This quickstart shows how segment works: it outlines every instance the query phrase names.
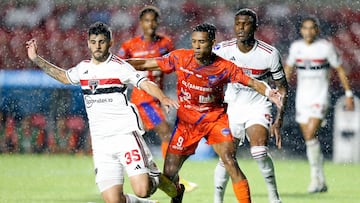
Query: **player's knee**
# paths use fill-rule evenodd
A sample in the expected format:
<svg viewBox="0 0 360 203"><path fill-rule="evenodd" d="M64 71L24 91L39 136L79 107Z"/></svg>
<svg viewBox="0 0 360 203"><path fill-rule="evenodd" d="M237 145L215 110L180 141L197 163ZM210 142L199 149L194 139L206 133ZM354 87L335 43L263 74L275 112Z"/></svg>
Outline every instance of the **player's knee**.
<svg viewBox="0 0 360 203"><path fill-rule="evenodd" d="M225 153L227 154L223 154L225 155L220 159L225 167L226 168L232 169L232 168L236 167L237 161L235 155L234 155L231 153Z"/></svg>
<svg viewBox="0 0 360 203"><path fill-rule="evenodd" d="M142 198L146 198L150 196L150 189L146 187L139 187L132 189L134 190L134 194L139 197Z"/></svg>
<svg viewBox="0 0 360 203"><path fill-rule="evenodd" d="M268 155L268 147L264 146L255 146L251 147L250 151L252 156L255 160L263 159L267 157Z"/></svg>

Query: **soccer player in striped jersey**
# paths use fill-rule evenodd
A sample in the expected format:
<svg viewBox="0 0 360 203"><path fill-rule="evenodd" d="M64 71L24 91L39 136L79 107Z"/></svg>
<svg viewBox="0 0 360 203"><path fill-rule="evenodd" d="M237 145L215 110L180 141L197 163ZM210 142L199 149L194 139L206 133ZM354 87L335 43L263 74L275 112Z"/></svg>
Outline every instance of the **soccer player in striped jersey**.
<svg viewBox="0 0 360 203"><path fill-rule="evenodd" d="M166 109L170 107L178 108L178 103L169 98L155 85L145 77L141 75L130 65L123 60L112 54L109 50L112 44L111 31L107 25L97 21L88 29L88 47L91 53L91 60L84 60L74 67L66 70L52 64L38 55L36 40L32 39L26 43L29 58L49 75L64 84L81 85L90 128L96 181L97 185L105 202L109 203L132 202L155 202L144 198L154 193L157 187L163 190L171 197L177 196L177 189L173 183L161 174L153 160L151 153L142 136L144 132L136 107L128 101L126 93L128 83L140 88L158 99ZM123 187L125 172L128 174L131 186L136 196L123 193Z"/></svg>
<svg viewBox="0 0 360 203"><path fill-rule="evenodd" d="M119 57L124 59L133 58L146 58L159 57L170 52L174 49L171 39L167 36L156 32L159 24L160 13L159 9L153 6L147 6L140 10L139 18L142 34L124 42L121 46L117 53ZM170 139L172 130L165 117L158 100L141 89L137 88L133 88L130 98L130 101L136 105L138 109L146 131L153 130L158 134L162 141L161 148L162 154L164 158ZM160 71L138 71L144 76L155 83L161 88L163 85L163 73ZM197 186L197 184L181 178L181 181L184 185L187 192L194 190Z"/></svg>
<svg viewBox="0 0 360 203"><path fill-rule="evenodd" d="M198 143L203 137L207 139L207 143L211 145L222 160L232 180L233 189L238 202L245 203L251 202L250 192L247 179L236 162L236 151L233 144L233 137L229 128L228 117L225 110L227 105L224 102L224 88L229 82L242 84L251 87L261 94L266 96L277 105L281 106L281 96L279 92L270 88L265 82L256 80L247 75L235 64L212 53L212 48L215 43L215 38L216 26L205 23L196 26L193 30L192 35L192 50L180 49L173 51L162 57L147 59L139 59L127 60L138 69L150 69L161 70L167 73L174 72L177 74L177 93L180 106L177 112L177 121L175 130L170 141L164 164L164 174L174 182L178 184L178 173L188 157L195 153ZM173 202L181 202L183 193L178 195L180 196L173 198Z"/></svg>
<svg viewBox="0 0 360 203"><path fill-rule="evenodd" d="M277 203L281 202L277 188L273 161L268 151L268 140L270 135L275 135L276 145L281 149L281 140L280 129L282 122L283 109L286 101L287 89L287 83L281 62L280 54L276 48L260 40L255 39L254 35L258 25L257 14L251 9L244 8L239 10L235 15L234 28L236 38L222 42L214 46L213 51L216 54L232 62L241 67L245 74L262 81L268 82L272 79L279 91L284 96L282 108L277 109L277 114L273 125L271 113L272 105L268 98L260 94L253 89L238 83L229 83L225 93L225 100L228 104L227 113L229 117L230 128L234 137L234 142L235 146L241 145L246 137L250 143L250 151L252 156L257 163L266 183L268 190L269 201L272 203ZM214 203L223 203L224 194L229 177L221 158L215 169L214 178Z"/></svg>
<svg viewBox="0 0 360 203"><path fill-rule="evenodd" d="M308 189L308 193L326 192L327 188L323 168L323 156L318 138L317 131L321 125L322 121L325 117L327 112L329 92L328 93L330 67L336 70L345 91L346 98L345 103L345 110L354 110L353 94L350 88L349 82L343 67L342 62L332 43L327 40L322 38L317 38L320 32L318 18L311 16L302 19L300 31L302 38L293 42L290 46L288 57L286 61L285 71L288 78L290 78L295 66L297 71L296 108L296 120L300 126L306 146L306 153L310 166L311 180Z"/></svg>

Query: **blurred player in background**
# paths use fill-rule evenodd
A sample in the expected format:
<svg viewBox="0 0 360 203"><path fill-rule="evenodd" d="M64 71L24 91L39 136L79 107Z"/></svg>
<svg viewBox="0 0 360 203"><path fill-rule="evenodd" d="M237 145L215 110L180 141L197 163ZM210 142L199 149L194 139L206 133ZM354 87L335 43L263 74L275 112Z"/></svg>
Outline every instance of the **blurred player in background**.
<svg viewBox="0 0 360 203"><path fill-rule="evenodd" d="M148 93L158 98L165 107L173 107L177 108L178 104L164 95L162 91L145 77L140 75L134 68L123 60L110 53L109 50L113 42L111 36L111 32L108 26L100 21L90 26L88 33L88 47L91 53L91 60L85 60L81 62L76 66L68 70L63 69L52 64L41 57L37 53L37 47L36 40L33 39L27 42L28 56L33 62L45 71L48 75L65 84L81 85L83 93L90 128L94 163L96 178L96 182L104 200L108 203L131 202L156 202L137 197L148 197L155 192L156 188L167 189L168 196L175 196L177 193L176 186L167 179L167 184L163 182L166 178L161 175L145 142L142 136L144 132L136 109L127 99L126 93L127 85L130 84L143 89ZM128 174L131 186L136 196L123 193L123 187L125 172Z"/></svg>
<svg viewBox="0 0 360 203"><path fill-rule="evenodd" d="M277 189L273 162L268 151L268 140L271 127L271 135L275 135L276 145L281 149L281 141L280 128L282 124L283 109L286 104L287 92L287 83L284 71L281 62L280 54L276 48L260 40L255 39L254 35L258 25L257 13L250 9L245 8L240 10L235 14L234 29L237 38L219 43L213 48L213 52L218 55L233 62L243 69L244 73L259 80L269 82L270 76L274 81L276 86L284 97L282 108L278 109L274 124L272 125L271 113L272 103L264 96L249 87L239 84L229 83L225 93L225 100L228 104L227 113L229 117L230 128L234 138L235 147L241 145L246 136L250 143L250 149L252 157L256 160L267 185L270 203L281 203ZM229 177L221 158L215 169L214 180L215 186L214 203L223 203L224 194Z"/></svg>
<svg viewBox="0 0 360 203"><path fill-rule="evenodd" d="M142 31L142 35L133 38L123 43L120 48L117 54L120 58L126 59L131 58L148 58L159 57L170 52L174 49L173 44L169 37L156 33L159 23L160 13L159 9L153 6L146 6L140 11L139 18ZM130 101L136 105L139 111L140 116L147 131L154 130L160 137L162 142L161 147L162 154L164 158L168 146L172 131L168 123L159 103L159 100L148 94L143 90L139 88L133 88L130 99ZM163 73L160 71L141 71L140 73L145 77L147 77L161 88L163 84ZM197 186L197 184L184 180L182 177L180 181L184 184L186 191L193 191Z"/></svg>
<svg viewBox="0 0 360 203"><path fill-rule="evenodd" d="M199 142L203 137L207 139L207 143L211 145L222 160L232 180L234 192L238 201L242 203L251 202L250 192L247 179L239 167L236 158L236 151L233 144L233 138L229 128L228 117L225 111L226 105L223 100L224 96L224 88L228 82L240 83L253 88L262 94L268 97L278 105L281 106L281 96L279 92L268 87L266 83L251 78L243 73L242 69L229 61L217 56L212 53L212 48L215 43L215 39L216 27L210 24L199 24L193 29L192 36L192 50L180 49L171 52L165 56L154 59L148 59L128 60L138 69L152 69L161 70L167 73L176 72L178 80L177 85L177 93L180 106L177 112L177 121L174 133L170 141L164 164L164 174L173 181L178 184L178 174L183 164L190 155L194 154ZM181 202L182 194L173 200L173 202Z"/></svg>
<svg viewBox="0 0 360 203"><path fill-rule="evenodd" d="M330 67L333 67L337 72L346 94L345 107L346 110L354 110L353 94L350 88L349 82L344 70L341 60L332 43L325 39L317 38L320 32L318 19L311 16L303 19L301 25L300 32L303 39L296 40L291 44L288 57L286 62L285 71L288 78L290 78L294 67L296 67L297 73L296 108L296 120L299 124L306 144L306 153L310 165L311 181L308 190L309 193L326 192L327 188L323 168L323 156L317 134L317 132L326 114L329 94L328 92Z"/></svg>

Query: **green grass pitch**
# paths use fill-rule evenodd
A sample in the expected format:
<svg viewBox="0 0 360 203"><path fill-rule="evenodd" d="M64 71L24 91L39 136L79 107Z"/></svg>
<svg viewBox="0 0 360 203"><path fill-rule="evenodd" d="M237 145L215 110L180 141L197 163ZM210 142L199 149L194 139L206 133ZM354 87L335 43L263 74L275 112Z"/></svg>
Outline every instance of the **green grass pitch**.
<svg viewBox="0 0 360 203"><path fill-rule="evenodd" d="M94 182L94 178L92 160L90 156L63 155L36 155L0 154L0 203L99 203L103 202ZM319 194L307 194L306 190L309 180L309 171L307 162L305 160L287 159L278 159L274 156L278 186L281 197L284 203L356 203L360 202L360 164L335 164L328 160L325 163L325 169L329 190L327 193ZM196 161L188 160L184 165L180 173L184 178L192 181L198 183L199 187L195 191L185 194L183 201L185 203L211 203L213 200L213 172L217 161L216 159L205 161ZM267 203L267 193L265 185L255 162L250 159L243 159L239 158L239 163L246 174L249 181L253 203ZM225 203L231 203L236 202L232 189L231 184L228 184L225 200ZM169 202L169 199L162 191L158 190L152 197L152 199L157 199L161 202ZM129 185L125 185L125 191L132 193ZM160 167L162 167L162 160L156 160Z"/></svg>

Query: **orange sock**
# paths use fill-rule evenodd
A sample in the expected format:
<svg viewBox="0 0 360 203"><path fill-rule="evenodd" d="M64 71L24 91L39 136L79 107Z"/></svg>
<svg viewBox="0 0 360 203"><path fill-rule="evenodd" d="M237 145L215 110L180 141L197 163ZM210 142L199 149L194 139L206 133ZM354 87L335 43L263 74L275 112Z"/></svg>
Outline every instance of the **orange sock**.
<svg viewBox="0 0 360 203"><path fill-rule="evenodd" d="M233 183L233 188L235 195L237 199L240 203L251 203L250 191L248 183L249 182L245 179L246 180L242 180L236 183Z"/></svg>
<svg viewBox="0 0 360 203"><path fill-rule="evenodd" d="M167 151L167 150L169 142L163 141L161 145L162 155L162 156L164 159Z"/></svg>

